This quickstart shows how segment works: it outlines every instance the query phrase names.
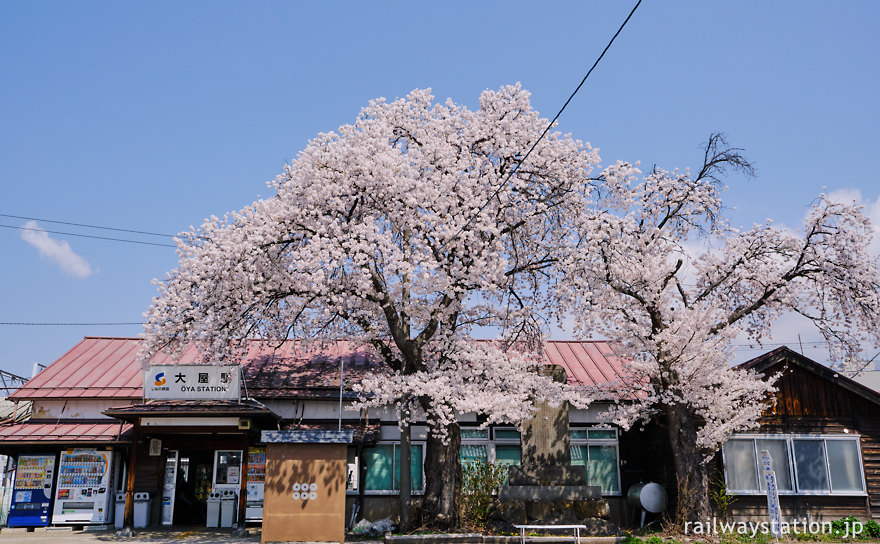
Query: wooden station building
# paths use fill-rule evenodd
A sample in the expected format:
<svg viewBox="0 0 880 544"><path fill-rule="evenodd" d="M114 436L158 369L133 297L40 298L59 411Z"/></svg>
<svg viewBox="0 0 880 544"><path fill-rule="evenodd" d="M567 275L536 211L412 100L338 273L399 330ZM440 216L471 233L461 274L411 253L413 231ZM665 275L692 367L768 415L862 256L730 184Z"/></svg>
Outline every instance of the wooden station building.
<svg viewBox="0 0 880 544"><path fill-rule="evenodd" d="M234 524L262 522L266 472L266 445L261 440L261 431L351 431L352 441L347 447L346 523L363 518L375 520L397 513L399 489L399 432L394 409L353 410L351 385L368 373L381 370L380 364L348 343L339 342L306 349L295 341L278 345L252 340L239 367L203 365L194 347L184 351L176 362L160 354L144 369L138 364L139 338L86 337L8 398L17 404L18 417L0 425L0 452L12 456L31 488L22 488L10 511L35 514L19 516L20 525L75 524L105 525L116 521L117 497L124 493L126 517L137 522L137 512L149 511L149 525L211 524L211 502L221 493L235 501ZM607 423L606 403L598 402L588 410L570 410L573 463L591 471L590 484L600 486L616 512L623 508L625 481L621 480L618 429ZM620 379L621 365L606 342L548 342L544 351L548 363L563 365L573 385L593 385ZM477 459L519 465L521 457L520 433L513 424L480 429L475 416L462 416L462 459ZM417 501L424 489L425 425L412 426L412 487ZM22 422L23 411L29 410L29 417Z"/></svg>

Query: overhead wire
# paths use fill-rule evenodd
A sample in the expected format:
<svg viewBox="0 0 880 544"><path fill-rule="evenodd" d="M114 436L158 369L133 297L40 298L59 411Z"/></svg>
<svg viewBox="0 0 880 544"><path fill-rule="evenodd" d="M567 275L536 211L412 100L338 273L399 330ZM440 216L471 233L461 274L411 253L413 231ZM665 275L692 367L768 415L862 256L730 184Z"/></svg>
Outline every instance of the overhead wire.
<svg viewBox="0 0 880 544"><path fill-rule="evenodd" d="M626 18L612 37L591 67L557 113L537 139L531 146L525 154L511 169L507 176L486 201L465 223L455 234L441 245L441 249L445 247L459 236L485 209L507 184L512 177L518 170L538 144L550 130L568 105L587 80L640 5L643 0L638 0Z"/></svg>
<svg viewBox="0 0 880 544"><path fill-rule="evenodd" d="M169 244L145 241L118 238L84 234L58 231L39 228L21 226L7 225L0 224L0 227L5 228L29 231L40 232L86 238L112 241L130 243L145 245L176 248L177 246L173 244Z"/></svg>
<svg viewBox="0 0 880 544"><path fill-rule="evenodd" d="M172 238L176 236L171 234L120 228L95 225L73 222L37 218L31 217L0 213L0 217L37 221L47 223L59 224L73 226L130 233Z"/></svg>
<svg viewBox="0 0 880 544"><path fill-rule="evenodd" d="M129 325L143 325L143 322L0 322L0 325L15 326L106 326Z"/></svg>
<svg viewBox="0 0 880 544"><path fill-rule="evenodd" d="M514 165L509 174L482 206L478 210L454 235L440 247L444 247L460 235L500 192L514 174L553 126L577 93L580 90L640 5L643 0L638 0L626 18L615 33L577 86L551 121L522 158ZM153 236L168 237L174 237L175 235L130 229L119 228L56 220L45 219L0 213L0 217L3 217L82 227ZM83 234L57 231L20 226L0 225L0 227L41 232L71 236L112 241L164 247L176 247L175 245Z"/></svg>

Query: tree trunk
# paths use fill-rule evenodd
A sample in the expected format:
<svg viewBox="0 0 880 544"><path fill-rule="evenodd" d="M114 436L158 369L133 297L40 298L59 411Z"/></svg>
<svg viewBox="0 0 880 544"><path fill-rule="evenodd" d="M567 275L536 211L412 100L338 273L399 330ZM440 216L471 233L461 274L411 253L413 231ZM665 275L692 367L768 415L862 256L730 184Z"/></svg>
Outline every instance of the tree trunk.
<svg viewBox="0 0 880 544"><path fill-rule="evenodd" d="M433 433L429 433L426 445L426 455L424 468L426 483L422 515L423 524L437 529L444 530L456 528L459 524L458 501L461 489L461 467L459 453L461 441L460 430L456 423L446 427L448 440L446 444Z"/></svg>
<svg viewBox="0 0 880 544"><path fill-rule="evenodd" d="M698 427L696 415L685 405L666 406L665 412L677 483L677 501L675 519L675 524L681 528L686 521L705 521L710 518L711 510L708 494L708 464L703 463L704 453L697 447L697 431Z"/></svg>

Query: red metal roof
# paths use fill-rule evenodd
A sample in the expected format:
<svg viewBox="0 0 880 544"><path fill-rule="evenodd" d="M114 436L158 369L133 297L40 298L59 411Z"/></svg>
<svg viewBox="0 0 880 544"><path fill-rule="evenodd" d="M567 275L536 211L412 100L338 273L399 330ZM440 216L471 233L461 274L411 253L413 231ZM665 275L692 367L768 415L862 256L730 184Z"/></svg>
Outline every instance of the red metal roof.
<svg viewBox="0 0 880 544"><path fill-rule="evenodd" d="M544 346L544 353L548 363L563 366L567 373L567 380L569 384L579 386L594 386L624 380L623 360L615 355L610 344L605 341L547 341Z"/></svg>
<svg viewBox="0 0 880 544"><path fill-rule="evenodd" d="M339 360L344 358L346 383L356 383L367 373L380 370L383 365L370 357L368 352L350 343L338 342L306 347L295 341L284 342L281 346L267 341L250 341L243 363L248 396L255 398L322 398L339 387ZM136 338L87 337L10 396L10 401L43 398L99 398L140 399L142 395L142 372L137 360L141 341ZM623 380L623 364L606 341L550 341L545 344L544 353L548 363L561 365L567 370L569 384L581 386L590 386ZM184 351L177 363L192 364L201 362L197 350L192 346ZM175 362L167 355L161 354L154 357L153 364L171 364Z"/></svg>
<svg viewBox="0 0 880 544"><path fill-rule="evenodd" d="M43 370L14 393L7 398L11 400L19 400L41 398L65 398L78 397L99 398L103 397L120 398L140 398L142 394L142 376L140 366L135 362L140 348L140 338L106 338L86 337L60 358Z"/></svg>
<svg viewBox="0 0 880 544"><path fill-rule="evenodd" d="M33 421L28 423L0 426L0 442L4 445L20 445L32 443L43 444L47 443L130 442L131 424L121 424L117 422L68 422L62 423Z"/></svg>

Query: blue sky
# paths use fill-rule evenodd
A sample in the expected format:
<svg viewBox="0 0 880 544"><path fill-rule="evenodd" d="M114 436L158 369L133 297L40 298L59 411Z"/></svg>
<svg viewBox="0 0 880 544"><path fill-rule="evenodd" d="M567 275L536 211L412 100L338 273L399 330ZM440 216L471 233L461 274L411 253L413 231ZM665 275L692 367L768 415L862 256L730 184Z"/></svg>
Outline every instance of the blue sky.
<svg viewBox="0 0 880 544"><path fill-rule="evenodd" d="M371 97L399 97L414 88L432 87L436 96L474 105L481 90L519 81L532 92L533 105L547 117L553 116L636 2L196 2L47 2L9 1L0 3L0 213L172 234L269 194L265 184L318 133L352 121ZM561 119L560 128L599 147L604 162L623 159L668 167L697 166L701 144L712 131L722 131L756 163L760 176L754 180L731 179L726 204L736 207L733 222L746 225L769 217L795 227L821 189L858 191L880 220L880 180L874 163L880 144L878 96L880 45L876 32L880 11L878 2L687 2L646 0ZM139 322L155 291L150 281L176 266L174 249L33 232L28 243L19 230L0 228L0 322ZM86 335L138 335L139 326L0 326L1 369L29 376L33 362L50 363ZM37 222L38 228L167 243L169 239ZM797 326L782 327L776 340L796 343ZM0 216L0 225L26 226L27 220ZM805 342L816 336L803 330Z"/></svg>

